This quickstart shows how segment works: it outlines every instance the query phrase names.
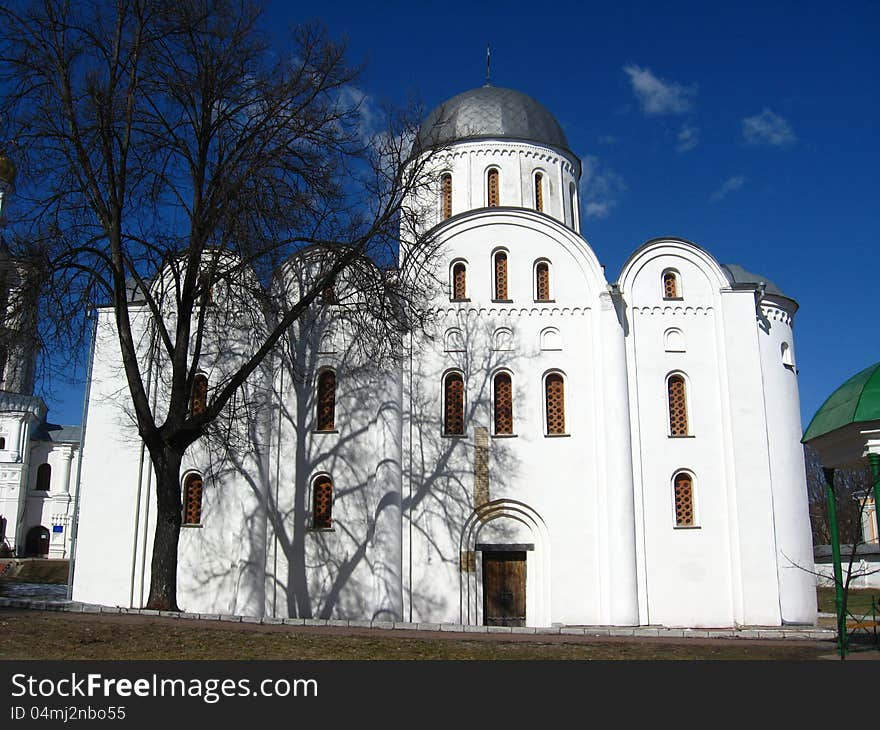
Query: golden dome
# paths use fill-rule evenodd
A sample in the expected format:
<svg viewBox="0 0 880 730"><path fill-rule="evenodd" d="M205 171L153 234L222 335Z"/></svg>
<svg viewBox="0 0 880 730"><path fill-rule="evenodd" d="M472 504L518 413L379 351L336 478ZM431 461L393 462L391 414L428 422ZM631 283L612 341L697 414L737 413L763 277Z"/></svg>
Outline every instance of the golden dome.
<svg viewBox="0 0 880 730"><path fill-rule="evenodd" d="M10 184L10 185L14 183L17 171L15 165L11 159L0 153L0 181Z"/></svg>

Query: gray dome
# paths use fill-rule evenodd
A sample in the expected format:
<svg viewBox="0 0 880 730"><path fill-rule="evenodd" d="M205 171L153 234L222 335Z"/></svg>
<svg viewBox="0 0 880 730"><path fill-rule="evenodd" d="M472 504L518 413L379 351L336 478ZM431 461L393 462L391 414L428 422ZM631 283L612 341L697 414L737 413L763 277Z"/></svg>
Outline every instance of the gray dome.
<svg viewBox="0 0 880 730"><path fill-rule="evenodd" d="M721 268L727 277L731 285L754 285L765 284L765 293L786 296L776 285L776 284L765 277L748 271L738 264L721 264Z"/></svg>
<svg viewBox="0 0 880 730"><path fill-rule="evenodd" d="M418 144L422 148L462 140L488 138L501 138L521 140L559 148L570 152L566 137L560 125L547 109L531 97L514 90L487 85L464 92L441 104L430 113L422 124L418 136Z"/></svg>

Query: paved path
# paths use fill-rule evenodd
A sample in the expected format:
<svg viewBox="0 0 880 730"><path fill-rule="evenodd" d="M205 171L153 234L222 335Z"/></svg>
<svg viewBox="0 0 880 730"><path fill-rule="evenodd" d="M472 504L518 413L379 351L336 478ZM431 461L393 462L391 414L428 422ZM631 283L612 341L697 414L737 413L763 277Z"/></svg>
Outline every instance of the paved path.
<svg viewBox="0 0 880 730"><path fill-rule="evenodd" d="M530 640L563 637L566 642L576 637L595 638L662 638L679 641L684 638L695 640L740 639L775 641L803 640L808 641L833 641L835 636L834 628L815 626L710 628L702 629L670 628L659 626L624 627L594 626L504 627L451 624L262 617L160 611L103 606L63 601L48 601L6 597L0 599L0 607L83 614L123 615L165 619L173 621L191 621L210 622L213 626L235 624L252 627L272 627L276 630L282 630L286 627L307 627L361 635L370 635L373 630L393 630L417 637L425 632L455 638L498 638L498 634Z"/></svg>

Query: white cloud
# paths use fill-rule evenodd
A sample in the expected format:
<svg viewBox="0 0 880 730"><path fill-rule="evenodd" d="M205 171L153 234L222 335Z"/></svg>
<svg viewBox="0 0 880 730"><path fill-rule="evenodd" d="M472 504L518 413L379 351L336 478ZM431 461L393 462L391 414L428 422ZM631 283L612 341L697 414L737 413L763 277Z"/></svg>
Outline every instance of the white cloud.
<svg viewBox="0 0 880 730"><path fill-rule="evenodd" d="M613 135L603 135L598 138L598 143L605 145L614 145L619 141L617 137Z"/></svg>
<svg viewBox="0 0 880 730"><path fill-rule="evenodd" d="M364 141L368 141L373 135L380 131L383 121L382 114L372 97L356 87L348 85L342 87L338 90L337 101L338 109L343 113L352 112L356 114L358 134Z"/></svg>
<svg viewBox="0 0 880 730"><path fill-rule="evenodd" d="M607 217L618 203L620 196L626 191L626 185L622 176L609 169L595 156L587 155L582 158L583 169L580 186L583 209L586 218L602 219Z"/></svg>
<svg viewBox="0 0 880 730"><path fill-rule="evenodd" d="M742 119L742 132L745 143L754 146L760 146L765 145L769 146L784 147L793 145L797 139L788 121L768 108L764 108L760 114Z"/></svg>
<svg viewBox="0 0 880 730"><path fill-rule="evenodd" d="M699 143L699 127L690 122L685 122L682 126L677 136L677 152L686 152L696 147Z"/></svg>
<svg viewBox="0 0 880 730"><path fill-rule="evenodd" d="M711 203L715 203L719 202L725 198L731 193L736 191L742 188L746 180L745 176L741 175L737 175L729 178L716 190L711 194L709 199Z"/></svg>
<svg viewBox="0 0 880 730"><path fill-rule="evenodd" d="M693 108L693 100L697 91L697 85L687 86L659 78L649 69L640 67L633 64L627 64L623 70L628 76L635 94L641 106L643 113L649 116L686 113Z"/></svg>

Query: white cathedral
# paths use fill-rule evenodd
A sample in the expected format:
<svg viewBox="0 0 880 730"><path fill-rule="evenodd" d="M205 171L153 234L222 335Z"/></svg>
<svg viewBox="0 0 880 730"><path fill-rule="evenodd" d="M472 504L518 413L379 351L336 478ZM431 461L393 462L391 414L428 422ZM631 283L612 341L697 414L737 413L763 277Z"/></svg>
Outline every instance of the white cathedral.
<svg viewBox="0 0 880 730"><path fill-rule="evenodd" d="M358 355L329 301L319 305L322 327L294 326L284 352L260 372L271 402L256 415L254 444L222 457L199 443L188 452L182 480L184 519L179 551L178 602L182 610L201 613L520 626L584 625L716 627L815 623L816 601L812 551L792 325L797 304L766 279L735 265L721 265L701 246L676 238L656 238L636 248L612 283L582 233L577 199L581 165L558 122L541 104L520 92L486 85L455 96L426 117L419 136L425 144L441 143L431 225L442 249L435 274L447 285L431 304L425 331L415 331L400 346L410 354L398 368L382 368ZM155 515L154 479L124 404L126 390L110 308L99 311L81 481L73 599L136 608L146 601ZM207 398L227 356L219 346L197 380L194 400ZM150 314L136 298L129 305L146 332Z"/></svg>
<svg viewBox="0 0 880 730"><path fill-rule="evenodd" d="M69 559L71 554L75 483L79 464L80 426L60 426L47 421L48 408L42 398L33 395L37 352L34 328L36 324L33 304L24 299L30 292L26 282L27 267L10 256L3 234L6 205L14 188L16 169L10 158L0 154L0 463L0 557L27 557Z"/></svg>

